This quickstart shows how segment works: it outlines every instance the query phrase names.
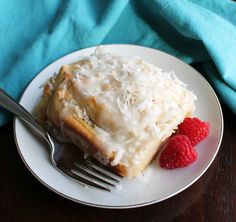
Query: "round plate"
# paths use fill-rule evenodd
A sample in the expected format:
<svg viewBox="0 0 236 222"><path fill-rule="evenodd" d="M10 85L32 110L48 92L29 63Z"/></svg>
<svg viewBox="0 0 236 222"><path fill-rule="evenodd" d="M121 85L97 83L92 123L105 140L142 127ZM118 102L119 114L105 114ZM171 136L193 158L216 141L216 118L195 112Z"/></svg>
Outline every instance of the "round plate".
<svg viewBox="0 0 236 222"><path fill-rule="evenodd" d="M61 196L80 203L92 206L104 208L131 208L143 206L156 203L175 195L188 187L198 179L203 174L213 161L218 151L222 139L223 129L223 119L220 105L216 95L211 87L201 74L188 65L173 56L157 50L140 46L130 45L103 45L107 50L122 54L138 56L151 63L160 67L165 71L174 71L179 78L188 85L188 89L192 90L197 95L196 110L195 115L203 120L209 121L211 125L210 135L197 146L198 158L194 164L184 168L173 170L166 170L158 167L158 161L154 160L144 173L137 178L128 180L124 179L121 183L122 188L110 193L91 188L83 187L75 181L63 175L52 166L49 160L49 155L46 144L33 133L32 130L16 118L14 126L15 140L20 154L25 164L35 177L47 187ZM58 60L50 65L37 75L24 92L20 102L30 113L34 108L42 93L42 88L40 88L46 80L59 70L61 65L70 63L78 60L80 56L88 55L93 52L95 48L93 47L74 52Z"/></svg>

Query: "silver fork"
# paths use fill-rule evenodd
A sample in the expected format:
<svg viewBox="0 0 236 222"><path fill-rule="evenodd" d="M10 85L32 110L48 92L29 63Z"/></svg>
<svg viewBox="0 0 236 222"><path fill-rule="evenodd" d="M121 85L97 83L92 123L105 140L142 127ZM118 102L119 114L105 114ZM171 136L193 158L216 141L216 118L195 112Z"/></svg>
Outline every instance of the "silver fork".
<svg viewBox="0 0 236 222"><path fill-rule="evenodd" d="M109 171L103 167L97 162L91 159L84 159L83 154L76 146L68 143L62 142L57 139L51 134L50 134L48 130L41 126L37 120L22 106L18 103L11 97L4 92L4 91L0 89L0 106L1 106L15 115L19 118L28 123L41 134L48 144L50 149L50 158L51 162L54 167L65 175L72 178L84 186L94 187L102 190L111 192L113 190L110 188L115 188L119 185L121 177Z"/></svg>

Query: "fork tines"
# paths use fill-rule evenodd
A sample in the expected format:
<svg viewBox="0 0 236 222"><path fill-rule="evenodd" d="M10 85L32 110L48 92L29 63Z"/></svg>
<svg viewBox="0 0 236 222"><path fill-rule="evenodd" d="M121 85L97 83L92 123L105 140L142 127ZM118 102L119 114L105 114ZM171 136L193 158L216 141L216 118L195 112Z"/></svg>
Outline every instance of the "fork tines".
<svg viewBox="0 0 236 222"><path fill-rule="evenodd" d="M86 186L87 185L91 187L94 187L105 191L112 192L112 188L116 188L119 186L120 182L121 176L110 171L110 170L100 166L100 164L94 162L89 160L87 160L82 163L76 162L73 169L70 172L70 176L78 181L82 184Z"/></svg>

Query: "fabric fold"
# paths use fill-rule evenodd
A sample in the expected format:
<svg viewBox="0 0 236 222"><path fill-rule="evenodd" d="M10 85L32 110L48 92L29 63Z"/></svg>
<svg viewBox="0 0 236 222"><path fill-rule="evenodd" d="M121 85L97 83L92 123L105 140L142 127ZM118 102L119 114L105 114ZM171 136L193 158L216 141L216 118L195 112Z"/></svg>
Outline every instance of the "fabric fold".
<svg viewBox="0 0 236 222"><path fill-rule="evenodd" d="M209 1L201 0L157 0L149 1L141 0L137 1L119 0L103 0L99 1L93 0L68 1L64 0L43 0L39 1L25 0L10 0L1 2L0 12L1 16L0 23L0 87L15 98L18 99L28 84L41 70L54 61L67 54L79 49L101 44L120 43L143 45L161 50L171 54L190 64L197 63L223 102L227 104L236 115L236 64L235 60L236 50L236 3L228 0L213 0ZM0 125L6 123L9 119L4 112L0 112Z"/></svg>

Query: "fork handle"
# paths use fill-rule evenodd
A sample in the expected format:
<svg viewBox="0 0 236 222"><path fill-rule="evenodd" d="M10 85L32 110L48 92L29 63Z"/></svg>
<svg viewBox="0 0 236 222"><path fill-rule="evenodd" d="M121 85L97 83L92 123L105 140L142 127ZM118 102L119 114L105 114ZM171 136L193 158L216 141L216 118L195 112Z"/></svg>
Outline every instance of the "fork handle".
<svg viewBox="0 0 236 222"><path fill-rule="evenodd" d="M46 138L48 137L47 131L43 128L40 124L26 109L17 102L14 99L1 89L0 90L0 106L1 106L10 112L14 114L19 118L23 120L31 125L37 130Z"/></svg>

